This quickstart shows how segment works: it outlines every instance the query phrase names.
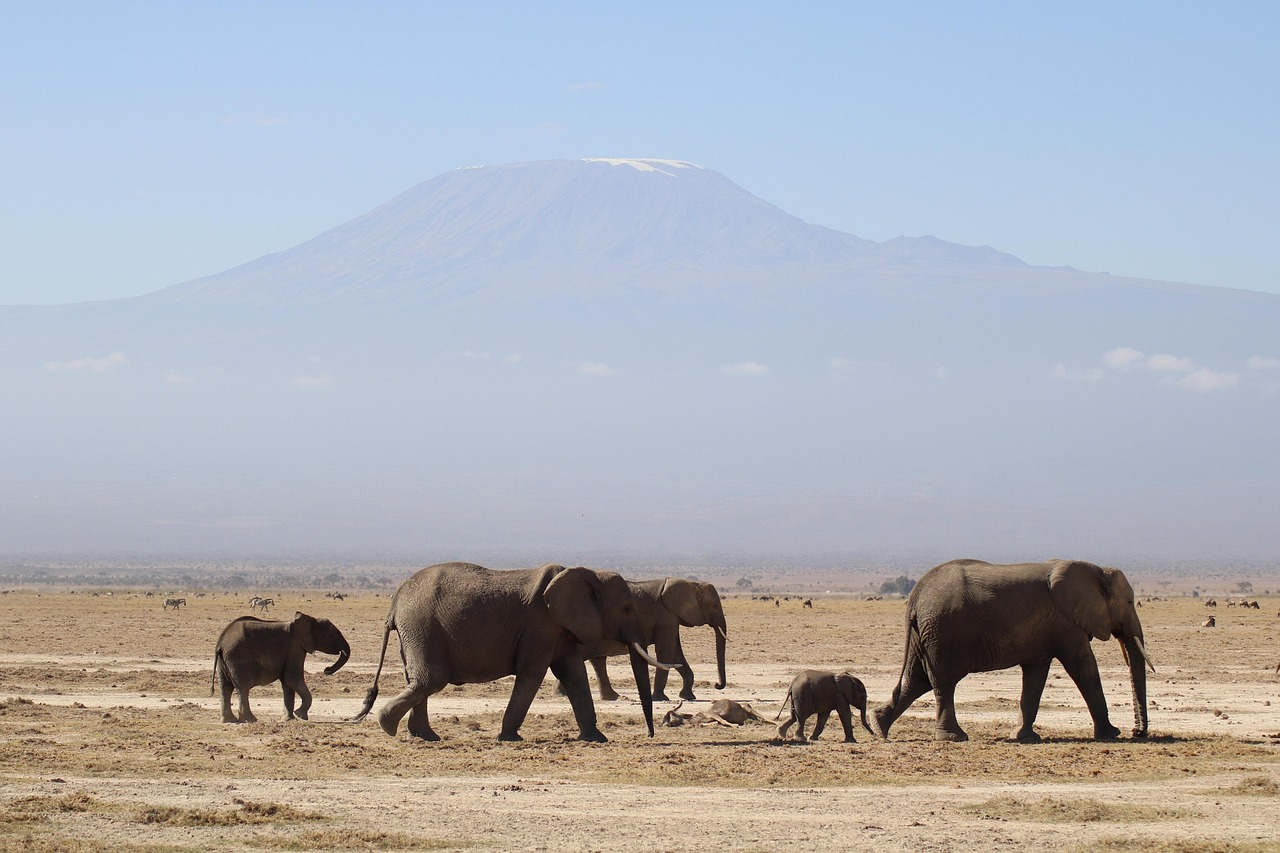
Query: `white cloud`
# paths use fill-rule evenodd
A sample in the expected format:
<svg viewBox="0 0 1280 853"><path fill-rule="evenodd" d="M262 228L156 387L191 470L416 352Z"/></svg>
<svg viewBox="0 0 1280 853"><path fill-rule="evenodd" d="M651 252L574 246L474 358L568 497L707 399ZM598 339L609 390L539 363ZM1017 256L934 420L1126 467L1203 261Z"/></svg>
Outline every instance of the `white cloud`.
<svg viewBox="0 0 1280 853"><path fill-rule="evenodd" d="M1198 369L1190 357L1182 357L1166 354L1156 354L1147 358L1144 364L1148 369L1159 372L1174 372L1189 373Z"/></svg>
<svg viewBox="0 0 1280 853"><path fill-rule="evenodd" d="M1240 377L1237 373L1224 371L1215 371L1204 366L1190 371L1185 375L1172 380L1176 386L1191 392L1209 392L1232 389L1238 385Z"/></svg>
<svg viewBox="0 0 1280 853"><path fill-rule="evenodd" d="M1068 381L1094 383L1102 380L1106 374L1105 370L1101 368L1094 368L1086 370L1078 370L1069 368L1062 364L1057 364L1051 374L1056 378Z"/></svg>
<svg viewBox="0 0 1280 853"><path fill-rule="evenodd" d="M165 381L171 384L185 384L194 381L193 375L183 373L177 370L171 369L165 372Z"/></svg>
<svg viewBox="0 0 1280 853"><path fill-rule="evenodd" d="M302 375L295 378L292 382L293 386L306 390L318 390L326 388L333 384L333 377L326 375Z"/></svg>
<svg viewBox="0 0 1280 853"><path fill-rule="evenodd" d="M586 362L578 364L578 371L581 375L596 377L603 377L616 374L618 371L602 362Z"/></svg>
<svg viewBox="0 0 1280 853"><path fill-rule="evenodd" d="M1142 362L1145 358L1145 354L1138 350L1126 347L1122 347L1111 350L1104 354L1103 361L1106 366L1113 369L1125 369Z"/></svg>
<svg viewBox="0 0 1280 853"><path fill-rule="evenodd" d="M511 365L515 365L521 363L523 360L523 355L518 353L512 353L504 358L504 364Z"/></svg>
<svg viewBox="0 0 1280 853"><path fill-rule="evenodd" d="M1252 370L1280 370L1280 359L1271 357L1253 356L1248 359L1247 366Z"/></svg>
<svg viewBox="0 0 1280 853"><path fill-rule="evenodd" d="M129 361L128 357L122 352L116 351L109 355L101 358L87 357L65 361L49 361L45 363L44 369L51 372L86 371L93 373L103 373L127 365Z"/></svg>
<svg viewBox="0 0 1280 853"><path fill-rule="evenodd" d="M767 375L771 372L771 368L761 363L753 361L746 361L738 363L722 365L720 371L729 375L749 377L759 377Z"/></svg>

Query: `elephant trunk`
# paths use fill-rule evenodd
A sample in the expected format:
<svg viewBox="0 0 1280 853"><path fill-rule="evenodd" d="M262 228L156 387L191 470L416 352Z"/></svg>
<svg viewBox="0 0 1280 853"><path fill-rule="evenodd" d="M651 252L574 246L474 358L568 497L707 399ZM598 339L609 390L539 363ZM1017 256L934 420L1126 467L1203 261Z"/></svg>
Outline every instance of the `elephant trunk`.
<svg viewBox="0 0 1280 853"><path fill-rule="evenodd" d="M1148 713L1146 679L1146 668L1149 664L1140 632L1120 638L1130 670L1134 716L1134 728L1132 732L1133 737L1140 738L1146 737L1148 730Z"/></svg>
<svg viewBox="0 0 1280 853"><path fill-rule="evenodd" d="M654 737L654 725L652 691L649 676L649 664L645 657L638 652L634 643L630 649L630 660L646 723L649 737Z"/></svg>
<svg viewBox="0 0 1280 853"><path fill-rule="evenodd" d="M726 656L727 634L724 624L719 624L715 626L716 632L716 652L718 675L718 680L713 687L718 690L723 690L727 684L726 671Z"/></svg>
<svg viewBox="0 0 1280 853"><path fill-rule="evenodd" d="M351 651L349 645L344 638L342 641L338 659L331 665L323 670L324 674L331 675L335 673L344 666L349 659Z"/></svg>

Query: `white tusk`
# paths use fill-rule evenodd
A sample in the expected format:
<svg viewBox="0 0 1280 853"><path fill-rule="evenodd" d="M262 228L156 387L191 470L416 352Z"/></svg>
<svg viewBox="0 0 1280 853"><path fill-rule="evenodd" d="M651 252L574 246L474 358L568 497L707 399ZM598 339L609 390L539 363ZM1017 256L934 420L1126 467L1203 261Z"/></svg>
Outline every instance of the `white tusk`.
<svg viewBox="0 0 1280 853"><path fill-rule="evenodd" d="M1141 639L1135 636L1134 638L1134 642L1137 649L1150 669L1152 673L1156 672L1154 665L1143 644Z"/></svg>
<svg viewBox="0 0 1280 853"><path fill-rule="evenodd" d="M637 643L633 642L632 645L633 649L653 667L665 670L669 670L674 669L676 665L672 664L665 664L660 662Z"/></svg>
<svg viewBox="0 0 1280 853"><path fill-rule="evenodd" d="M718 626L714 626L716 632L726 643L730 642L726 632Z"/></svg>

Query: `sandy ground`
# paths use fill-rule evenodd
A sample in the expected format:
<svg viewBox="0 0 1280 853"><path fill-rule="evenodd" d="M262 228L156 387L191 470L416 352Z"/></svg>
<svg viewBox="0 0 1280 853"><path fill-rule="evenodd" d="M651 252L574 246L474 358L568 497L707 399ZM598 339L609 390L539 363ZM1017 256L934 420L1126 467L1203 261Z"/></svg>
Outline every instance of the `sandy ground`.
<svg viewBox="0 0 1280 853"><path fill-rule="evenodd" d="M768 725L663 729L647 739L624 658L610 667L623 700L596 704L610 744L579 744L568 703L545 684L516 745L495 742L510 680L448 689L430 701L433 724L446 740L434 745L388 737L371 721L348 725L373 677L387 598L367 595L336 602L314 593L274 593L281 619L298 609L336 621L353 645L353 660L332 678L320 674L329 657L308 660L308 681L316 695L311 722L283 722L278 686L258 688L251 695L259 725L223 726L210 690L212 647L223 625L246 612L248 595L194 598L179 612L161 611L161 597L18 592L0 597L0 849L66 849L771 849L781 845L898 850L1027 849L1053 837L1056 847L1127 850L1280 850L1280 623L1273 598L1256 611L1216 608L1217 628L1199 627L1208 610L1189 597L1150 602L1140 611L1157 673L1149 677L1151 738L1093 743L1089 717L1072 682L1055 666L1037 724L1047 743L1028 747L1005 741L1015 722L1019 682L1016 670L971 676L958 690L959 716L973 740L961 745L932 742L932 702L922 698L882 742L858 729L858 744L841 744L837 721L817 743L783 742ZM851 670L866 683L874 705L886 700L898 675L902 651L902 602L816 598L813 610L731 596L725 605L730 624L729 685L722 694L711 688L712 642L708 629L686 630L686 650L698 677L699 704L722 696L748 702L773 717L792 673L807 667ZM1128 732L1132 718L1126 672L1117 643L1095 644L1115 724ZM402 684L394 638L381 684L383 700Z"/></svg>

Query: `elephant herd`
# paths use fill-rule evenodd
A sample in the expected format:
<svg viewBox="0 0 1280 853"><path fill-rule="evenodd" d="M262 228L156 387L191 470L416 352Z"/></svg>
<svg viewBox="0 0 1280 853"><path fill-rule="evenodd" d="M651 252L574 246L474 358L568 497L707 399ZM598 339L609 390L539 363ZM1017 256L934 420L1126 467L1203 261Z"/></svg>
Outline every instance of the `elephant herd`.
<svg viewBox="0 0 1280 853"><path fill-rule="evenodd" d="M549 670L573 709L580 740L602 742L585 666L592 662L602 699L616 698L604 663L609 656L628 654L649 735L654 735L653 701L664 700L669 669L682 675L681 699L693 699L693 677L680 644L680 628L709 625L715 630L719 690L726 685L725 658L728 630L719 594L711 584L672 578L631 583L614 572L550 565L528 570L497 571L466 563L446 563L421 569L397 588L386 617L377 672L354 723L372 712L391 631L398 633L406 688L384 702L376 717L381 729L394 737L405 718L408 734L427 741L440 740L428 716L428 699L446 686L515 678L498 739L518 742L521 725ZM868 721L866 688L852 674L805 670L793 679L783 704L792 714L778 729L781 738L795 721L802 740L807 717L816 716L815 738L832 712L838 713L847 742L853 740L851 707L860 710L862 727L886 739L894 722L918 698L931 689L936 699L936 738L948 742L968 739L955 717L955 685L968 674L1019 666L1022 670L1020 720L1013 737L1023 743L1040 741L1033 727L1051 662L1058 659L1085 699L1098 739L1114 739L1121 731L1111 724L1091 641L1117 638L1129 667L1134 713L1133 737L1148 734L1145 668L1154 669L1145 648L1132 587L1121 571L1076 560L997 566L977 560L957 560L933 568L917 582L907 602L903 666L889 702L875 709ZM350 645L333 623L298 612L290 622L241 617L225 628L215 650L213 684L221 686L223 722L253 722L247 698L250 688L281 680L287 715L305 719L312 699L302 678L305 655L316 651L340 656L324 673L335 673L350 657ZM723 699L700 715L668 713L665 723L706 722L737 724L756 713L748 707ZM232 691L240 693L239 719L231 712Z"/></svg>

